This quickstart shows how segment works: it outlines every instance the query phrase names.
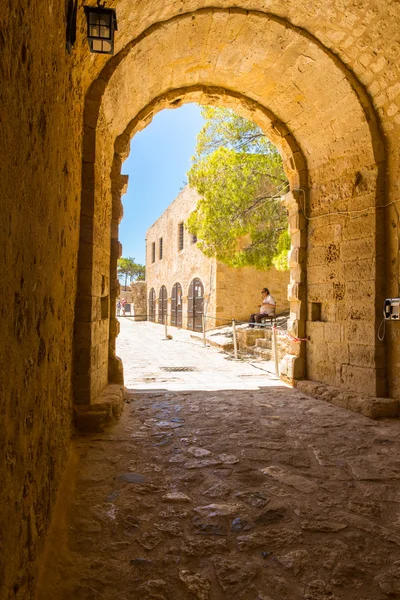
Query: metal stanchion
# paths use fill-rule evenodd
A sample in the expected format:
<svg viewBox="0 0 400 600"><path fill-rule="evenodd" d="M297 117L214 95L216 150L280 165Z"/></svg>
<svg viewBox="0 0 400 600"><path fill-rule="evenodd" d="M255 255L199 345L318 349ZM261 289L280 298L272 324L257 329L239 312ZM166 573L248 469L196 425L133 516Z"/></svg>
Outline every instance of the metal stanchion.
<svg viewBox="0 0 400 600"><path fill-rule="evenodd" d="M237 340L236 323L234 318L232 321L233 340L234 350L234 358L237 359L238 357Z"/></svg>
<svg viewBox="0 0 400 600"><path fill-rule="evenodd" d="M206 346L206 337L205 320L205 316L206 315L202 314L202 325L203 341L203 345Z"/></svg>
<svg viewBox="0 0 400 600"><path fill-rule="evenodd" d="M273 343L274 353L275 373L278 378L280 376L279 371L279 363L278 352L277 335L277 331L276 327L273 327Z"/></svg>

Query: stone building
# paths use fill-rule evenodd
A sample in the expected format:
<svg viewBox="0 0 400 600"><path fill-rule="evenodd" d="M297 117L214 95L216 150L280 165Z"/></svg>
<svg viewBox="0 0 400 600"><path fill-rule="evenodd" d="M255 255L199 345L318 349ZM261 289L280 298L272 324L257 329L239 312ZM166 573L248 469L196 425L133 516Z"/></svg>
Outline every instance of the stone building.
<svg viewBox="0 0 400 600"><path fill-rule="evenodd" d="M1 6L0 61L1 134L0 163L1 348L0 500L1 510L0 600L33 598L38 563L68 455L70 438L75 426L93 426L101 413L112 416L121 406L123 375L114 347L118 329L112 310L118 293L116 266L121 250L118 240L118 225L122 215L121 198L128 179L121 173L132 136L145 127L158 111L190 102L229 107L259 125L281 152L291 189L288 198L292 244L289 296L291 316L290 331L302 338L308 334L310 341L291 345L291 381L305 378L367 395L400 398L400 323L388 321L385 334L378 337L384 299L399 296L400 108L400 45L398 40L399 0L316 0L310 3L287 0L219 0L218 4L204 0L112 0L118 19L114 56L89 53L83 1L7 0Z"/></svg>
<svg viewBox="0 0 400 600"><path fill-rule="evenodd" d="M233 269L214 259L206 257L197 246L196 238L186 230L185 223L196 206L199 196L196 190L186 186L156 222L148 229L146 237L146 280L148 291L148 314L151 321L164 322L165 314L168 324L199 331L202 327L202 314L204 314L206 330L231 322L232 318L247 322L251 313L256 312L260 301L260 292L263 287L269 287L277 302L277 311L288 310L287 290L289 281L289 273L272 268L267 271L261 271L251 267ZM166 307L163 311L163 296L166 297Z"/></svg>

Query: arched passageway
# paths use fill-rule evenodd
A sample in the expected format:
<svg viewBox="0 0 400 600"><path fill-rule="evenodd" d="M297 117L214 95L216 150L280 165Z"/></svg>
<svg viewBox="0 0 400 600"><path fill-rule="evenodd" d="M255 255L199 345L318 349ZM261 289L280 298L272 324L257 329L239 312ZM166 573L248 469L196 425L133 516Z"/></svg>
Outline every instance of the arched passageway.
<svg viewBox="0 0 400 600"><path fill-rule="evenodd" d="M82 210L89 199L94 203L93 226L100 220L103 237L87 249L87 258L82 255L81 268L85 268L85 261L98 260L99 246L107 246L110 232L106 222L111 218L112 248L117 248L118 220L110 216L120 214L120 196L125 180L121 175L122 163L128 152L130 138L150 121L155 112L191 101L228 106L260 125L282 154L291 189L287 199L292 244L289 295L291 306L291 332L298 337L310 336L310 342L292 345L286 368L289 381L309 377L333 385L380 395L386 392L383 348L376 346L377 308L382 302L382 252L378 251L383 242L382 212L376 209L385 201L383 178L385 167L384 150L374 111L364 90L344 64L307 32L266 14L214 9L181 15L149 30L146 35L132 40L120 54L111 59L98 81L93 83L87 98ZM92 402L107 383L106 369L88 373ZM94 273L93 294L99 294L99 275ZM102 253L101 268L108 273L109 259ZM77 324L77 330L94 327L91 321ZM104 182L111 173L112 194ZM104 320L96 329L108 329L108 321ZM94 339L86 351L94 353L96 344ZM110 288L108 292L112 302L117 290ZM364 284L363 293L359 293L360 278ZM233 43L240 31L240 45Z"/></svg>
<svg viewBox="0 0 400 600"><path fill-rule="evenodd" d="M302 2L298 0L255 0L219 0L218 7L202 0L112 0L120 21L114 58L90 56L85 36L82 3L77 3L79 20L76 44L71 53L65 52L65 0L48 2L48 10L38 10L38 3L22 0L2 6L1 62L2 100L1 220L2 292L2 345L0 355L5 375L0 380L2 403L2 537L4 547L14 548L14 557L0 557L1 595L29 595L34 587L36 565L67 456L72 424L72 401L90 409L110 382L123 382L114 347L118 327L110 315L117 288L118 224L121 214L120 196L127 183L120 170L131 136L150 121L155 111L192 101L230 106L259 123L282 151L293 192L291 221L292 243L290 292L292 331L310 334L310 342L293 357L291 375L324 381L345 389L400 398L400 349L398 324L388 323L384 343L375 336L384 297L399 297L398 217L400 158L400 108L398 27L400 11L398 0Z"/></svg>
<svg viewBox="0 0 400 600"><path fill-rule="evenodd" d="M180 283L175 283L172 289L171 302L171 326L182 327L182 288Z"/></svg>

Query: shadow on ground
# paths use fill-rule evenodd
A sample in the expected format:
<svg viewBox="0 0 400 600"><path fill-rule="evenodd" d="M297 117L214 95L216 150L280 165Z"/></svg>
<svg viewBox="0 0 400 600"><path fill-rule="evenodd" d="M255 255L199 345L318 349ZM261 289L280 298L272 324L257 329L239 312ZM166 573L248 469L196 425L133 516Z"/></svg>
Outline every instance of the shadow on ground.
<svg viewBox="0 0 400 600"><path fill-rule="evenodd" d="M150 390L128 390L128 401L121 422L110 432L74 439L70 467L63 486L41 578L38 600L194 600L231 600L235 597L245 600L377 600L400 597L400 434L398 423L379 423L305 396L298 391L279 386L262 389L212 392Z"/></svg>

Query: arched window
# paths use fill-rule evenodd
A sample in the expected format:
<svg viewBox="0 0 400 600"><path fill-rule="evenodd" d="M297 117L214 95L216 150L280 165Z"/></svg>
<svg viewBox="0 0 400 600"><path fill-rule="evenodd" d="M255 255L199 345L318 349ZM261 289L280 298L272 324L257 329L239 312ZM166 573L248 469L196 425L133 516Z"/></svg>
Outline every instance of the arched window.
<svg viewBox="0 0 400 600"><path fill-rule="evenodd" d="M182 288L180 283L175 283L172 290L171 303L171 326L182 327Z"/></svg>
<svg viewBox="0 0 400 600"><path fill-rule="evenodd" d="M204 309L204 287L200 279L196 278L192 280L189 288L188 303L188 329L196 331L202 331L202 317Z"/></svg>
<svg viewBox="0 0 400 600"><path fill-rule="evenodd" d="M167 318L167 290L164 284L160 289L158 303L158 323L165 323Z"/></svg>
<svg viewBox="0 0 400 600"><path fill-rule="evenodd" d="M156 294L154 288L151 288L150 292L149 293L149 303L148 320L151 321L155 322L156 304Z"/></svg>

